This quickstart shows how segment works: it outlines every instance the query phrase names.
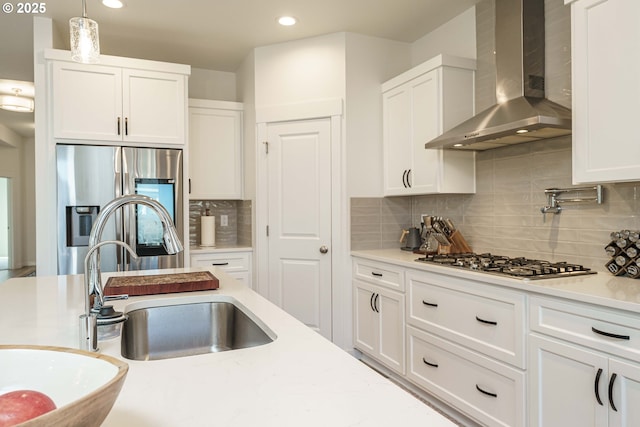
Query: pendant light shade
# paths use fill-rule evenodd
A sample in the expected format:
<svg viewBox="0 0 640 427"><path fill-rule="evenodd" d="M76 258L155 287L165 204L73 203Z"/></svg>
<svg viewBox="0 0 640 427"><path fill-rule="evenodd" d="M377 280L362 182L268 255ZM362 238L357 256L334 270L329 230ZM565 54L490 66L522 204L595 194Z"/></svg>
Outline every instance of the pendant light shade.
<svg viewBox="0 0 640 427"><path fill-rule="evenodd" d="M85 0L82 1L83 12L83 16L71 18L69 22L70 30L70 42L72 59L77 62L86 63L97 63L99 60L100 51L98 29L98 25L96 21L87 18Z"/></svg>

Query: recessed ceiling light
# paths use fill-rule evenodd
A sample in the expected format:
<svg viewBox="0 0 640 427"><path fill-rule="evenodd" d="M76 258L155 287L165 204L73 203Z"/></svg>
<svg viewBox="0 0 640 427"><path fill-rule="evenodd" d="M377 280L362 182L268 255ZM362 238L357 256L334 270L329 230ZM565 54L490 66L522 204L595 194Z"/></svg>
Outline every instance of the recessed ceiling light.
<svg viewBox="0 0 640 427"><path fill-rule="evenodd" d="M278 18L278 22L280 25L287 26L292 26L296 24L297 23L297 19L295 17L289 16L283 16Z"/></svg>
<svg viewBox="0 0 640 427"><path fill-rule="evenodd" d="M524 129L519 129L521 130L517 130L516 133L521 134L530 132L528 130Z"/></svg>
<svg viewBox="0 0 640 427"><path fill-rule="evenodd" d="M102 4L106 6L106 7L118 9L116 8L121 8L125 5L124 4L122 1L118 0L102 0Z"/></svg>

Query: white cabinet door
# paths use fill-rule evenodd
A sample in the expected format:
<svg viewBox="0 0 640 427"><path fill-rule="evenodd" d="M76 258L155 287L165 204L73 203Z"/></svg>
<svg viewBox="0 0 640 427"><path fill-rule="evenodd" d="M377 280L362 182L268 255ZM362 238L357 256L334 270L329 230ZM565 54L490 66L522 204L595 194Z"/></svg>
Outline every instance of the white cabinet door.
<svg viewBox="0 0 640 427"><path fill-rule="evenodd" d="M184 144L186 111L185 79L184 75L149 71L123 69L123 117L125 130L123 139L127 141Z"/></svg>
<svg viewBox="0 0 640 427"><path fill-rule="evenodd" d="M242 199L243 193L242 142L242 104L200 100L190 100L189 121L190 199Z"/></svg>
<svg viewBox="0 0 640 427"><path fill-rule="evenodd" d="M355 318L355 347L373 357L378 361L393 370L404 375L405 371L405 358L404 295L400 293L367 284L358 280L354 280Z"/></svg>
<svg viewBox="0 0 640 427"><path fill-rule="evenodd" d="M60 61L52 61L52 99L53 133L55 138L141 143L161 143L184 144L186 132L186 77L181 74L130 69L113 66L79 64Z"/></svg>
<svg viewBox="0 0 640 427"><path fill-rule="evenodd" d="M355 346L360 350L372 356L377 356L377 344L378 318L373 305L373 301L375 294L370 286L364 285L357 281L354 281L354 298L355 302L354 327Z"/></svg>
<svg viewBox="0 0 640 427"><path fill-rule="evenodd" d="M384 196L429 194L436 193L475 193L475 154L471 152L445 151L424 148L425 143L441 134L445 130L472 116L473 112L473 70L460 65L449 67L448 62L452 59L438 56L383 84L383 118ZM465 62L465 66L471 66Z"/></svg>
<svg viewBox="0 0 640 427"><path fill-rule="evenodd" d="M567 427L592 427L608 425L608 382L609 378L608 359L598 352L582 348L578 346L554 340L532 335L529 342L530 346L530 427L562 426Z"/></svg>
<svg viewBox="0 0 640 427"><path fill-rule="evenodd" d="M627 427L640 426L640 365L621 361L613 358L609 363L611 375L610 380L615 375L609 403L609 425L613 427Z"/></svg>
<svg viewBox="0 0 640 427"><path fill-rule="evenodd" d="M123 129L121 120L122 98L122 83L121 72L119 68L94 65L89 65L65 62L52 62L52 98L53 132L55 138L85 139L98 140L121 140Z"/></svg>
<svg viewBox="0 0 640 427"><path fill-rule="evenodd" d="M407 194L409 189L407 179L412 164L411 127L412 122L411 113L411 88L407 84L383 94L383 99L384 165L384 181L385 195L400 195Z"/></svg>
<svg viewBox="0 0 640 427"><path fill-rule="evenodd" d="M404 295L391 291L380 289L377 292L377 297L374 297L374 307L378 312L380 325L379 326L379 358L385 364L401 374L405 374L405 335L404 320L405 316L404 299Z"/></svg>
<svg viewBox="0 0 640 427"><path fill-rule="evenodd" d="M441 125L442 113L440 106L440 70L434 70L410 82L411 93L412 129L411 141L412 163L409 175L410 194L423 194L434 193L438 191L438 175L441 158L441 150L428 150L424 148L425 143L442 133Z"/></svg>
<svg viewBox="0 0 640 427"><path fill-rule="evenodd" d="M637 20L640 15L640 3L636 0L578 0L571 3L572 17L572 89L573 119L573 183L590 183L640 180L640 135L635 129L640 109L640 57L636 54L640 49L640 27Z"/></svg>

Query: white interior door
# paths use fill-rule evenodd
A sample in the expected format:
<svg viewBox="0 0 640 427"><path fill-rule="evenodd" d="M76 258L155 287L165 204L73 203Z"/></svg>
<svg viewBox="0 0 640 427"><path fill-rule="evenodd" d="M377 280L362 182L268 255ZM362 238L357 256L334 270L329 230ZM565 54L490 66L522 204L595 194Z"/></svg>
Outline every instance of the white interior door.
<svg viewBox="0 0 640 427"><path fill-rule="evenodd" d="M274 123L267 126L268 144L268 208L269 298L286 311L327 338L331 338L331 122L329 118L314 120Z"/></svg>

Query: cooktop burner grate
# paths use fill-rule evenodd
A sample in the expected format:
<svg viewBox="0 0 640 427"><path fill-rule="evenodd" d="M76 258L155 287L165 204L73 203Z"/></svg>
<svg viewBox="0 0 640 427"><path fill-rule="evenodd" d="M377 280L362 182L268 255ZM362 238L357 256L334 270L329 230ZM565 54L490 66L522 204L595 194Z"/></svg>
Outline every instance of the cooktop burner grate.
<svg viewBox="0 0 640 427"><path fill-rule="evenodd" d="M419 262L431 263L484 272L520 278L537 279L552 278L581 275L592 274L596 273L590 269L578 264L574 264L565 262L553 262L522 257L511 258L506 256L496 255L488 253L479 254L471 253L464 254L448 254L428 255L415 260Z"/></svg>

